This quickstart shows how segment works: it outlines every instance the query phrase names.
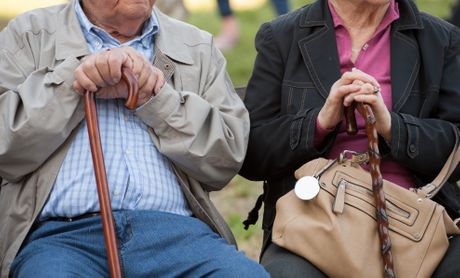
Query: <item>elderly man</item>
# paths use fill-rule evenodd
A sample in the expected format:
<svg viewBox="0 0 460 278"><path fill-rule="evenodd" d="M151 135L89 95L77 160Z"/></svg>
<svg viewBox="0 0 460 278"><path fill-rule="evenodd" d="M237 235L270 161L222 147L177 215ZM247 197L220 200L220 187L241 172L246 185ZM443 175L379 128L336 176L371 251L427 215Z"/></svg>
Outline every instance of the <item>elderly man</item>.
<svg viewBox="0 0 460 278"><path fill-rule="evenodd" d="M100 128L123 273L124 277L175 277L180 276L263 277L267 275L263 268L236 250L233 237L208 198L208 191L221 189L239 170L245 154L249 128L247 111L234 91L225 70L226 63L222 55L213 45L211 36L191 26L169 18L153 8L155 0L83 0L30 12L14 19L0 34L0 175L4 179L0 195L0 259L1 277L106 277L108 272L101 221L81 95L87 90L96 92ZM122 67L131 68L138 78L140 91L136 110L125 109L126 85L120 79Z"/></svg>

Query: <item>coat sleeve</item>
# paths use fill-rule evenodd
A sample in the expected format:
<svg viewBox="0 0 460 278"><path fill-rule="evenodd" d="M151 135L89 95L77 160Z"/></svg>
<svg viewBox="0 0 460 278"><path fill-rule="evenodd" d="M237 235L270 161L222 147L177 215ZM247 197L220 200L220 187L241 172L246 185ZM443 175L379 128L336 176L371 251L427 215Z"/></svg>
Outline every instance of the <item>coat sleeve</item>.
<svg viewBox="0 0 460 278"><path fill-rule="evenodd" d="M445 52L443 65L436 105L432 110L433 111L429 117L423 118L403 113L392 113L391 117L392 121L392 125L391 156L398 162L412 170L418 176L426 178L426 181L431 181L440 171L455 146L455 133L459 133L460 121L460 88L459 84L460 76L460 31L456 28L452 28ZM460 168L457 167L450 179L454 181L460 179Z"/></svg>
<svg viewBox="0 0 460 278"><path fill-rule="evenodd" d="M257 55L252 75L247 88L245 103L250 113L251 127L248 151L240 174L251 180L265 180L293 174L294 170L309 160L323 154L330 148L336 133L332 133L324 140L320 150L314 147L315 125L320 108L302 109L295 114L281 113L282 97L282 87L285 65L282 54L279 49L271 23L265 23L260 29L255 39Z"/></svg>
<svg viewBox="0 0 460 278"><path fill-rule="evenodd" d="M79 63L78 59L70 57L57 65L38 68L36 61L40 55L34 52L31 44L37 41L30 42L26 35L15 32L11 26L4 29L0 34L1 45L0 52L0 176L11 181L15 181L32 172L42 165L51 154L61 145L84 116L81 99L72 89L73 72Z"/></svg>
<svg viewBox="0 0 460 278"><path fill-rule="evenodd" d="M206 190L219 190L224 186L236 175L242 164L246 152L249 133L249 118L248 113L243 103L234 90L231 82L226 72L226 62L222 54L210 43L210 49L202 52L208 56L202 70L203 74L197 77L195 81L203 84L201 92L179 91L167 83L159 93L139 109L136 113L151 129L153 139L160 151L187 174L207 186Z"/></svg>

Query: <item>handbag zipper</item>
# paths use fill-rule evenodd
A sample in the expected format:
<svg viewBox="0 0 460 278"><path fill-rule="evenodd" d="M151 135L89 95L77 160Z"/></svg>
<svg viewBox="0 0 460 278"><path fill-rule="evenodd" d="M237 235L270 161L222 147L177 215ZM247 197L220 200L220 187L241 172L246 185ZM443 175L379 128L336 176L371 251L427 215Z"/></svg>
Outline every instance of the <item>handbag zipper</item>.
<svg viewBox="0 0 460 278"><path fill-rule="evenodd" d="M363 186L356 185L345 180L341 179L338 184L335 198L332 206L334 213L343 213L345 205L345 198L347 187L350 190L368 195L373 198L372 192L366 188L361 187ZM410 213L400 208L387 199L386 204L387 209L400 216L406 218L410 218Z"/></svg>

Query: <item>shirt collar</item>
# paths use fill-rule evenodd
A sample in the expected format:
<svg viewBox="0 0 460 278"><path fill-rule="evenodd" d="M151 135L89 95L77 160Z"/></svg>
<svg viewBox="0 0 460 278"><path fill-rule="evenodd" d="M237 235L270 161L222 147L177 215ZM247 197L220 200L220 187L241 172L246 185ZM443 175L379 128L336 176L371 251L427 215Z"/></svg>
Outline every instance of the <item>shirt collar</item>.
<svg viewBox="0 0 460 278"><path fill-rule="evenodd" d="M390 0L390 4L381 23L379 25L375 33L376 34L378 33L389 26L392 22L398 19L400 15L398 5L395 1L396 0ZM330 0L328 2L328 4L332 18L335 29L336 29L340 26L344 26L342 20L337 13L332 5Z"/></svg>
<svg viewBox="0 0 460 278"><path fill-rule="evenodd" d="M81 6L80 1L75 1L75 10L82 29L84 33L95 35L95 36L104 41L108 41L110 40L115 41L119 43L120 42L111 36L111 35L101 28L91 23L84 12ZM148 48L151 44L151 40L152 36L159 32L159 26L157 18L153 10L150 17L144 24L142 34L134 39L127 43L128 44L132 41L140 41L144 48Z"/></svg>

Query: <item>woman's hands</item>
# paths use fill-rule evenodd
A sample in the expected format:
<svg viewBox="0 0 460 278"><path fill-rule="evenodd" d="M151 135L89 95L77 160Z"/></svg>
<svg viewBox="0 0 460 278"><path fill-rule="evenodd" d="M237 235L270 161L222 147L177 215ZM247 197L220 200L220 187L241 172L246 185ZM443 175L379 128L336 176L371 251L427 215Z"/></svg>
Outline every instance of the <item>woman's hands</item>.
<svg viewBox="0 0 460 278"><path fill-rule="evenodd" d="M96 93L96 97L108 99L119 98L127 99L127 86L121 79L123 66L131 69L137 78L139 85L139 96L137 106L141 105L148 101L153 95L158 93L163 86L165 82L163 73L146 59L132 47L123 47L100 52L84 57L81 64L75 69L75 79L73 86L77 93L82 94L88 90Z"/></svg>
<svg viewBox="0 0 460 278"><path fill-rule="evenodd" d="M357 69L354 69L350 72L344 73L341 78L334 83L324 105L320 111L318 117L318 121L322 128L333 129L343 119L344 111L344 107L348 107L354 102L362 102L370 105L374 113L376 120L376 128L378 133L385 138L386 141L391 141L391 116L383 100L380 90L380 86L375 78Z"/></svg>

